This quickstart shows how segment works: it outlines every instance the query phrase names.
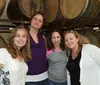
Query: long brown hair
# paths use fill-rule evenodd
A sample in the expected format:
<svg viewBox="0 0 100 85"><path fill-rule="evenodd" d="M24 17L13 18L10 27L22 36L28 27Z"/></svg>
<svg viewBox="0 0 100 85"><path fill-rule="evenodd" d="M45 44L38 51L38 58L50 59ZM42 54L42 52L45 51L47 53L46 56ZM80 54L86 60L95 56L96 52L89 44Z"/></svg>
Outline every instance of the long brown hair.
<svg viewBox="0 0 100 85"><path fill-rule="evenodd" d="M54 49L54 46L51 39L52 38L52 34L55 32L56 32L61 36L61 40L60 47L62 49L64 49L64 43L63 45L64 41L62 33L62 30L55 28L56 29L52 29L48 37L47 38L47 46L48 50Z"/></svg>
<svg viewBox="0 0 100 85"><path fill-rule="evenodd" d="M12 55L12 58L16 59L17 57L17 53L21 53L19 54L25 59L23 60L27 61L31 59L31 53L29 51L28 44L29 40L28 39L26 45L19 50L18 50L14 44L13 40L16 35L17 31L20 29L24 29L25 30L27 34L27 38L29 39L29 36L26 28L22 25L17 27L16 27L12 30L10 35L8 41L9 42L7 48L8 52Z"/></svg>

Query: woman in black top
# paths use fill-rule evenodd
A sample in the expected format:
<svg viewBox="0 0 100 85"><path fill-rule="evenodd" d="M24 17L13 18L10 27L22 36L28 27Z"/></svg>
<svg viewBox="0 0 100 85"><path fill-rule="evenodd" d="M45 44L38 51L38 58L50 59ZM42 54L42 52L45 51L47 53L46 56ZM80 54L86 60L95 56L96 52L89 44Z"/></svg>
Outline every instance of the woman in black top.
<svg viewBox="0 0 100 85"><path fill-rule="evenodd" d="M80 63L79 65L81 57L82 43L81 39L79 39L78 35L77 38L74 34L74 31L67 31L65 34L67 35L67 37L66 35L67 39L65 39L65 45L66 45L70 48L69 52L69 56L67 66L66 66L68 70L70 75L70 79L71 85L81 85L80 82L80 65L79 67ZM68 34L66 33L68 32Z"/></svg>
<svg viewBox="0 0 100 85"><path fill-rule="evenodd" d="M81 49L80 51L76 58L74 59L73 60L71 53L72 55L72 52L70 53L67 65L67 68L70 74L70 77L71 85L80 85L79 79L80 75L80 69L79 64L81 56Z"/></svg>

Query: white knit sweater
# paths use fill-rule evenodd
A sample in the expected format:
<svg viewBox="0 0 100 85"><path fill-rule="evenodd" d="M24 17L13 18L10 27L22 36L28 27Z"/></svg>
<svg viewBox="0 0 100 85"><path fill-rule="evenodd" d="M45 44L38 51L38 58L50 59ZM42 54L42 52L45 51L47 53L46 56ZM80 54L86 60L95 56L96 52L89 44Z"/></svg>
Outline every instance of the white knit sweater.
<svg viewBox="0 0 100 85"><path fill-rule="evenodd" d="M81 68L80 73L80 79L81 85L100 85L100 48L97 47L93 45L89 44L84 44L82 50L82 54L80 55L82 55L80 63L80 70Z"/></svg>

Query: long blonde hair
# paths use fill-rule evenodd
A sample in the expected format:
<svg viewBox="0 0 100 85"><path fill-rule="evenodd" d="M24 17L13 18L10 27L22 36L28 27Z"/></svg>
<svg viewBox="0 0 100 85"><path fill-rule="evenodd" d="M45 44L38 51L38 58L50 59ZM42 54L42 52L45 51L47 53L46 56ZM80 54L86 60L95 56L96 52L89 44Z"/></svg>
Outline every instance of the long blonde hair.
<svg viewBox="0 0 100 85"><path fill-rule="evenodd" d="M23 57L25 61L27 61L31 59L31 54L29 50L28 45L29 39L26 44L26 45L19 50L16 48L13 42L14 37L16 36L17 30L22 29L24 29L25 30L27 34L27 38L29 38L28 32L27 32L26 28L22 25L17 27L16 27L12 30L10 35L8 41L9 42L7 48L8 52L12 55L12 58L17 58L17 53L20 53L22 57Z"/></svg>

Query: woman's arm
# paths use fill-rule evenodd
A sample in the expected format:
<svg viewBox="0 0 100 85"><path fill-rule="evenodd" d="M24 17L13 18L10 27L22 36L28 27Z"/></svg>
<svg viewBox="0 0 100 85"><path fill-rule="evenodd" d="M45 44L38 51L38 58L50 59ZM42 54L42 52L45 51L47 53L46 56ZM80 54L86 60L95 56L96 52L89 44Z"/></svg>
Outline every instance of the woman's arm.
<svg viewBox="0 0 100 85"><path fill-rule="evenodd" d="M90 48L91 52L91 56L99 65L100 63L100 48L94 45L91 45Z"/></svg>

